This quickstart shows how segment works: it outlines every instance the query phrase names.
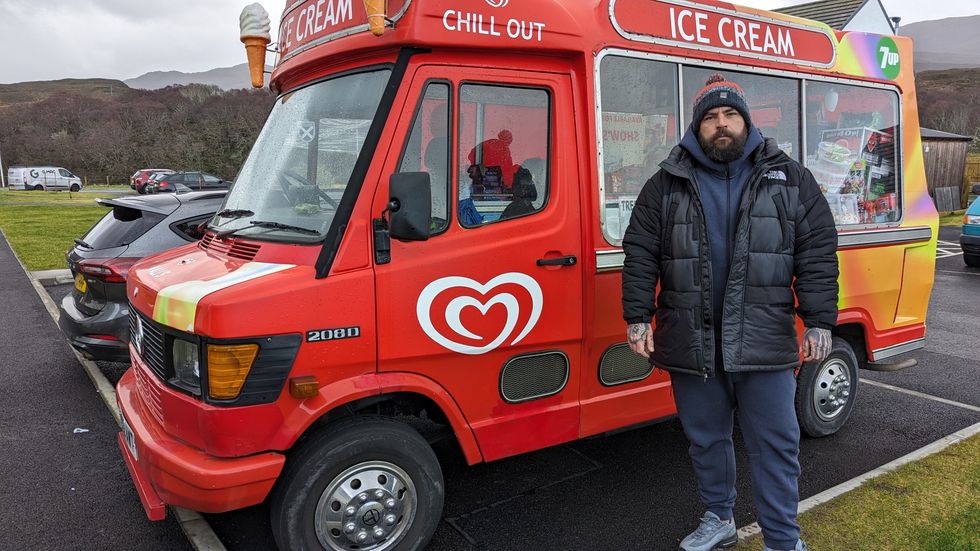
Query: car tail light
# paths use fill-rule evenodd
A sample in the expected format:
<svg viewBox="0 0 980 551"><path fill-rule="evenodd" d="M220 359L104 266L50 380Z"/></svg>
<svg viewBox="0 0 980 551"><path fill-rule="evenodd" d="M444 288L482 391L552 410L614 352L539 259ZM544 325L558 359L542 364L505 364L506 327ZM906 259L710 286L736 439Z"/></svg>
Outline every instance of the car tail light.
<svg viewBox="0 0 980 551"><path fill-rule="evenodd" d="M78 263L78 270L87 277L110 283L125 283L130 267L140 258L114 258L106 260L83 260Z"/></svg>
<svg viewBox="0 0 980 551"><path fill-rule="evenodd" d="M160 181L158 184L158 187L163 188L167 188L168 186L168 182L164 181Z"/></svg>

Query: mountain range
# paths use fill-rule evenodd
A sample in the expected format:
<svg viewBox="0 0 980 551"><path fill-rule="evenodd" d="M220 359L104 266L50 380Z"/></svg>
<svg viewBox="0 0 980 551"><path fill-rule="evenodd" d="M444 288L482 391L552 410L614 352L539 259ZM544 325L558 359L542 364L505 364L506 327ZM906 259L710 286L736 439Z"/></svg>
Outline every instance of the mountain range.
<svg viewBox="0 0 980 551"><path fill-rule="evenodd" d="M251 88L248 64L244 63L230 67L218 68L202 72L185 73L180 71L153 71L134 78L122 81L131 88L144 89L158 89L173 85L184 85L193 83L215 85L224 90L244 88ZM266 71L271 73L272 67L266 66Z"/></svg>
<svg viewBox="0 0 980 551"><path fill-rule="evenodd" d="M980 67L980 15L975 16L948 18L908 24L899 28L899 35L911 37L914 42L914 66L916 72L962 68L973 68Z"/></svg>

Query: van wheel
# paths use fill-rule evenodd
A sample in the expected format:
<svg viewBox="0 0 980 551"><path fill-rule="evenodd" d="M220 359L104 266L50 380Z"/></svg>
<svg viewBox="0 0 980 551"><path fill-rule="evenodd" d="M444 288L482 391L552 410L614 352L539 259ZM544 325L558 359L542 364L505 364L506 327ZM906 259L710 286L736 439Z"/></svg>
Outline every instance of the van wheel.
<svg viewBox="0 0 980 551"><path fill-rule="evenodd" d="M972 267L980 267L980 255L963 254L963 258L966 265Z"/></svg>
<svg viewBox="0 0 980 551"><path fill-rule="evenodd" d="M77 184L72 184L70 187L70 191L72 192L76 192L80 191L80 186Z"/></svg>
<svg viewBox="0 0 980 551"><path fill-rule="evenodd" d="M437 458L428 443L411 427L388 418L359 416L342 420L310 438L287 460L284 470L270 497L272 530L279 549L347 551L423 550L440 522L444 496L443 478Z"/></svg>
<svg viewBox="0 0 980 551"><path fill-rule="evenodd" d="M33 190L38 191L43 191L44 189L42 185L38 184L33 187Z"/></svg>
<svg viewBox="0 0 980 551"><path fill-rule="evenodd" d="M856 356L847 341L839 337L834 337L831 353L821 363L809 362L804 364L799 373L795 404L798 421L803 433L811 437L823 437L837 432L845 423L851 414L857 396L858 376Z"/></svg>

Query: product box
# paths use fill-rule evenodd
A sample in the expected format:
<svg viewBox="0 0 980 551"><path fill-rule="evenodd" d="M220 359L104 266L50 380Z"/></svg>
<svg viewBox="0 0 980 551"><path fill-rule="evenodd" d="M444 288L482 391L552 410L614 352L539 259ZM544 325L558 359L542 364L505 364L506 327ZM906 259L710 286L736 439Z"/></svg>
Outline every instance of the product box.
<svg viewBox="0 0 980 551"><path fill-rule="evenodd" d="M895 146L892 134L868 128L826 129L817 147L815 156L808 159L808 166L830 203L838 224L877 223L897 220L897 207L895 197Z"/></svg>

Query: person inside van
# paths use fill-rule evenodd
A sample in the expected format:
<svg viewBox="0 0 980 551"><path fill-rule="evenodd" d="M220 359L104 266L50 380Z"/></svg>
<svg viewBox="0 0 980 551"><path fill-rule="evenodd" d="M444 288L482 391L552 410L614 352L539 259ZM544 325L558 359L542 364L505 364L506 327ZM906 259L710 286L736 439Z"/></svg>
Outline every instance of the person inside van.
<svg viewBox="0 0 980 551"><path fill-rule="evenodd" d="M470 168L470 176L476 186L476 178L479 177L481 190L473 189L474 193L500 194L510 194L514 175L519 165L513 163L510 146L513 141L513 135L510 130L503 129L498 133L496 138L487 139L480 143L469 152L468 157ZM478 171L479 175L473 175Z"/></svg>
<svg viewBox="0 0 980 551"><path fill-rule="evenodd" d="M501 216L501 219L513 218L534 212L535 208L532 202L537 199L537 192L531 172L526 168L520 167L515 171L512 187L513 199L504 210Z"/></svg>

